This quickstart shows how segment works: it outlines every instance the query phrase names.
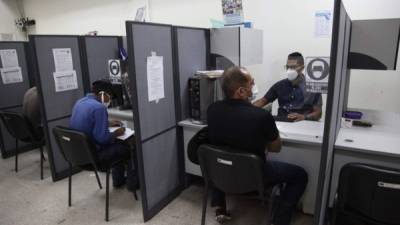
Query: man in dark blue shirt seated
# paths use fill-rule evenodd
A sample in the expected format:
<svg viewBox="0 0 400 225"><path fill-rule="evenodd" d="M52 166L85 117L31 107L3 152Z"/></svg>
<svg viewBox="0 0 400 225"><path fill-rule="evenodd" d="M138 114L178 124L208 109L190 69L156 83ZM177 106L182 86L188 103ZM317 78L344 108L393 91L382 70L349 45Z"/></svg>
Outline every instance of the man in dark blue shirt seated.
<svg viewBox="0 0 400 225"><path fill-rule="evenodd" d="M287 78L279 81L273 85L265 95L264 97L254 102L254 105L261 107L278 99L279 106L278 111L278 118L287 119L294 121L309 120L314 120L316 121L320 119L322 114L322 99L321 94L308 92L306 89L305 77L302 72L304 68L304 59L300 52L295 52L288 55L286 70Z"/></svg>
<svg viewBox="0 0 400 225"><path fill-rule="evenodd" d="M281 140L274 120L270 113L262 109L251 104L250 100L253 95L254 80L245 68L235 67L231 67L224 72L222 80L222 86L226 99L214 103L208 108L207 115L207 119L210 144L221 146L227 146L241 151L253 153L265 160L264 169L265 180L267 186L271 186L281 183L286 183L285 189L281 193L281 199L280 204L275 206L275 214L273 220L273 225L289 225L292 214L297 204L305 189L308 180L306 171L301 167L282 162L271 161L266 159L266 151L273 152L279 152L281 148ZM226 209L225 193L215 189L212 198L212 205L216 207L216 218L218 222L223 222L230 219L230 215Z"/></svg>
<svg viewBox="0 0 400 225"><path fill-rule="evenodd" d="M72 115L70 121L70 128L83 132L94 142L97 148L97 160L101 163L107 164L121 160L124 162L114 166L112 169L113 187L120 187L126 183L128 190L134 191L136 187L137 182L130 158L131 151L128 145L115 140L117 137L124 134L125 128L121 127L111 133L109 130L109 126L121 126L121 121L108 121L108 115L107 108L110 103L112 96L112 84L106 80L100 80L94 82L92 85L92 92L76 102L73 108ZM127 177L125 177L125 164L127 164Z"/></svg>

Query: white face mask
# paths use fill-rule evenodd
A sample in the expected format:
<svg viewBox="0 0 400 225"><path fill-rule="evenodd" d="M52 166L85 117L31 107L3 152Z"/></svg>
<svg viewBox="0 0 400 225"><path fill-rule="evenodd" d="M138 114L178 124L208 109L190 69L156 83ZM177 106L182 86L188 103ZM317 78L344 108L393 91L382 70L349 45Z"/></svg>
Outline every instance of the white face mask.
<svg viewBox="0 0 400 225"><path fill-rule="evenodd" d="M110 103L110 101L106 102L105 103L104 96L106 93L105 92L101 92L101 102L107 109L109 107Z"/></svg>
<svg viewBox="0 0 400 225"><path fill-rule="evenodd" d="M255 83L252 87L252 91L251 89L252 93L252 96L248 97L248 100L251 101L255 100L256 97L258 93L258 88L256 84Z"/></svg>
<svg viewBox="0 0 400 225"><path fill-rule="evenodd" d="M287 75L288 80L291 81L295 80L298 76L298 72L297 71L292 69L288 69L286 73Z"/></svg>

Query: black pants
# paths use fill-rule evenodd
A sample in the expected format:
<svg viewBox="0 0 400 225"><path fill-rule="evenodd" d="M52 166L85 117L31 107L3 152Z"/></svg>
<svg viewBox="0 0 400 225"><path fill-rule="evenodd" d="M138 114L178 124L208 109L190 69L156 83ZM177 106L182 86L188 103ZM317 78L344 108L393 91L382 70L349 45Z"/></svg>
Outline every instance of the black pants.
<svg viewBox="0 0 400 225"><path fill-rule="evenodd" d="M112 177L114 186L118 186L126 182L128 189L133 190L137 187L137 181L135 172L134 168L132 164L131 155L131 150L129 146L123 143L115 143L99 150L97 154L98 161L100 164L109 165L115 163L113 162L121 161L120 163L116 164L112 167ZM127 175L125 178L125 170Z"/></svg>
<svg viewBox="0 0 400 225"><path fill-rule="evenodd" d="M282 191L280 201L279 199L279 204L274 206L276 210L273 220L273 224L278 225L289 225L293 211L294 211L296 206L304 191L308 181L308 176L304 169L298 166L282 162L272 161L267 161L264 165L264 174L267 187L282 183L286 183L285 189ZM226 207L225 193L217 189L214 189L212 195L212 200L211 202L212 206Z"/></svg>

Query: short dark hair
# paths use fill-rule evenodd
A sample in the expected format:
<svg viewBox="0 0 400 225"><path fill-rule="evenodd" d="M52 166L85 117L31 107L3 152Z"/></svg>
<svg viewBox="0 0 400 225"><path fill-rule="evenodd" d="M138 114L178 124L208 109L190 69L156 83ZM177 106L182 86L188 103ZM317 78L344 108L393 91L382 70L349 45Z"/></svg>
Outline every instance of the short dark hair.
<svg viewBox="0 0 400 225"><path fill-rule="evenodd" d="M288 56L288 60L297 60L298 64L303 65L304 65L304 59L303 55L299 52L292 52L294 53L290 53Z"/></svg>
<svg viewBox="0 0 400 225"><path fill-rule="evenodd" d="M222 77L222 89L226 97L231 98L234 94L237 89L246 85L248 81L248 78L246 72L247 71L245 68L237 66L233 66L225 70Z"/></svg>
<svg viewBox="0 0 400 225"><path fill-rule="evenodd" d="M98 94L103 91L111 95L113 95L113 91L111 82L110 81L106 79L101 79L103 80L98 80L93 82L92 85L92 91L94 94Z"/></svg>

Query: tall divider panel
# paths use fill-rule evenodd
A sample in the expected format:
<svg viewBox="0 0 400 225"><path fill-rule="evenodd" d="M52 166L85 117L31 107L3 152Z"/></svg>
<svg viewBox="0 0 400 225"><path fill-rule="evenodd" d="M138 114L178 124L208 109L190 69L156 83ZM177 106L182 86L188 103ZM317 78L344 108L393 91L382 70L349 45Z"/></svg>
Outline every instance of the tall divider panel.
<svg viewBox="0 0 400 225"><path fill-rule="evenodd" d="M37 75L36 79L39 93L42 101L42 113L44 120L44 127L47 147L48 151L50 167L53 181L57 181L68 176L69 170L68 164L64 159L56 143L52 130L57 125L69 126L69 119L71 115L73 106L77 100L84 96L83 76L81 62L81 54L79 46L79 36L67 35L29 35L30 42L33 46L36 61Z"/></svg>
<svg viewBox="0 0 400 225"><path fill-rule="evenodd" d="M83 70L87 75L84 80L85 89L88 93L93 82L100 79L104 79L109 77L109 66L108 64L109 60L119 59L119 48L122 47L122 37L118 36L81 36L81 44L83 64L85 65Z"/></svg>
<svg viewBox="0 0 400 225"><path fill-rule="evenodd" d="M6 77L0 76L0 111L4 110L18 112L22 112L22 104L24 95L31 85L31 81L29 68L27 60L28 58L28 50L27 42L0 42L0 51L2 56L0 59L0 68L4 73L4 70L13 70L15 69L20 70L21 79L15 80L10 80ZM15 155L15 141L5 128L3 123L0 121L0 146L2 157L5 158ZM35 147L22 142L20 145L20 152L26 151Z"/></svg>
<svg viewBox="0 0 400 225"><path fill-rule="evenodd" d="M330 71L328 89L327 103L323 141L321 151L321 163L319 173L319 177L317 195L317 199L315 207L315 211L314 224L322 225L326 224L330 187L333 163L334 146L340 128L343 106L346 101L345 96L349 79L348 74L349 73L348 64L349 45L351 36L351 21L341 0L335 0L334 7L334 12L332 36L330 63Z"/></svg>
<svg viewBox="0 0 400 225"><path fill-rule="evenodd" d="M177 73L179 81L180 109L180 116L176 119L179 121L189 118L189 98L188 81L196 72L196 71L209 69L210 51L210 33L209 29L196 28L176 26L174 27L175 41L176 61Z"/></svg>
<svg viewBox="0 0 400 225"><path fill-rule="evenodd" d="M176 83L174 67L173 28L169 25L144 23L127 21L126 23L129 58L129 77L131 82L133 114L135 129L138 167L141 189L144 221L149 220L178 195L184 187L180 175L180 163L177 136L177 117L176 102L179 95L175 92L174 83Z"/></svg>

